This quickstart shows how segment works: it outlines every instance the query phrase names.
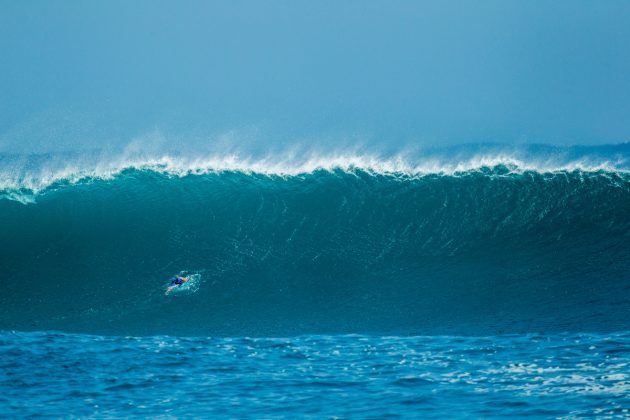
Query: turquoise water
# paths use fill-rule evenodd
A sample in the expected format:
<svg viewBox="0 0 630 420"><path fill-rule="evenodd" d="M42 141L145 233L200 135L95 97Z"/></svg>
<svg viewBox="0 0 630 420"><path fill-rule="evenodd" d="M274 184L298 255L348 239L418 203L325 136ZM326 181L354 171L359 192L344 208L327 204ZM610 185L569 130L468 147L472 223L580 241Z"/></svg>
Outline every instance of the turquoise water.
<svg viewBox="0 0 630 420"><path fill-rule="evenodd" d="M0 416L48 415L55 417L78 416L385 417L604 416L630 416L630 176L624 164L624 149L599 148L599 163L590 163L576 151L563 162L545 165L497 156L439 165L352 157L292 166L233 161L185 162L170 158L142 163L49 170L53 157L0 157L0 269L4 277L0 306L0 409ZM166 282L174 274L190 276L190 283L165 297Z"/></svg>
<svg viewBox="0 0 630 420"><path fill-rule="evenodd" d="M488 335L553 331L624 331L630 329L629 305L630 261L630 178L627 173L605 171L517 172L500 165L449 175L380 174L361 170L316 171L291 177L230 171L178 176L153 170L128 169L110 179L90 178L74 184L58 183L39 193L31 204L9 199L0 200L2 226L0 264L5 280L0 300L0 328L15 330L56 330L96 334L131 335L161 334L186 335L274 336L339 333ZM164 298L164 283L175 273L197 274L196 289Z"/></svg>
<svg viewBox="0 0 630 420"><path fill-rule="evenodd" d="M630 414L630 334L537 334L485 337L389 337L358 335L313 335L284 338L188 338L164 336L138 337L113 337L48 333L5 333L0 338L0 417L21 417L33 414L55 417L79 416L116 417L130 416L193 417L372 417L512 417L521 416L550 417L573 417L590 416L627 418Z"/></svg>

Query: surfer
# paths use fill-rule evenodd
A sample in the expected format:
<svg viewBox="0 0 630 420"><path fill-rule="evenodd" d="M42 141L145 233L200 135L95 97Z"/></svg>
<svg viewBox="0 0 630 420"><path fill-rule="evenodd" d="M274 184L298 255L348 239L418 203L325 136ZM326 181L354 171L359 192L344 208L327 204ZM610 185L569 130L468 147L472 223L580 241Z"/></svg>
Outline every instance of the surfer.
<svg viewBox="0 0 630 420"><path fill-rule="evenodd" d="M181 286L188 281L188 277L177 276L173 276L170 280L170 284L166 290L165 294L169 294L172 290Z"/></svg>

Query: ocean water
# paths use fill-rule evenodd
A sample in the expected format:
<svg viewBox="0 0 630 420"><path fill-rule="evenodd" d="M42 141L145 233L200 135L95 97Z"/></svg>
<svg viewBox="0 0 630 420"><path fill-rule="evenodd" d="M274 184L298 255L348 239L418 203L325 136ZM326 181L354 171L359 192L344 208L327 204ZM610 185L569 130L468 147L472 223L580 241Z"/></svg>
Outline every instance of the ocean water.
<svg viewBox="0 0 630 420"><path fill-rule="evenodd" d="M97 417L153 416L160 417L313 417L317 418L396 417L510 417L525 416L567 418L594 416L605 418L630 416L630 334L536 334L481 337L423 336L407 337L356 335L313 335L284 338L192 338L165 336L135 337L113 337L37 332L33 333L3 333L0 337L0 415L7 418L27 415Z"/></svg>
<svg viewBox="0 0 630 420"><path fill-rule="evenodd" d="M0 155L0 269L4 276L0 314L0 416L82 416L381 417L390 415L440 417L540 416L545 417L630 416L630 176L627 145L592 148L531 148L519 154L477 147L423 157L343 155L292 160L225 157L190 158L167 155L106 160L99 154ZM169 276L188 275L192 281L167 297L164 292Z"/></svg>

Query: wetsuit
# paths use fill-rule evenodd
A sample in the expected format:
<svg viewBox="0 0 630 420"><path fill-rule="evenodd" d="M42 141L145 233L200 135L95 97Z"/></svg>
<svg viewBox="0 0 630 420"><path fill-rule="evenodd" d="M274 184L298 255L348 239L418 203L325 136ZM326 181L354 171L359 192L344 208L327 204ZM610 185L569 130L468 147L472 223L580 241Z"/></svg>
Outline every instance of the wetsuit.
<svg viewBox="0 0 630 420"><path fill-rule="evenodd" d="M177 276L172 278L170 283L172 287L177 285L177 286L181 285L186 282L185 281L182 277Z"/></svg>

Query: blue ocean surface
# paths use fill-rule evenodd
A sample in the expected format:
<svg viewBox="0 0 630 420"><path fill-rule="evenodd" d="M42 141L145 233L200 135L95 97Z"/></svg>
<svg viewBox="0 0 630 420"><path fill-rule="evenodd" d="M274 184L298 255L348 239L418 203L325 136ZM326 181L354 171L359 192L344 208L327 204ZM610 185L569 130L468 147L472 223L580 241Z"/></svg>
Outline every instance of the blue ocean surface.
<svg viewBox="0 0 630 420"><path fill-rule="evenodd" d="M591 148L532 148L514 155L491 147L433 152L421 159L344 155L288 162L281 159L198 158L164 155L155 158L108 160L97 154L0 155L0 270L3 274L0 316L0 417L70 416L385 417L605 416L630 417L630 197L629 146L622 145ZM187 276L191 281L167 295L165 290L172 275Z"/></svg>
<svg viewBox="0 0 630 420"><path fill-rule="evenodd" d="M34 415L49 417L138 417L312 417L316 418L397 417L515 417L526 416L564 418L586 417L623 418L630 416L630 334L535 334L480 337L432 336L308 335L285 338L190 338L166 336L134 337L109 337L41 332L29 333L3 332L0 338L0 416L7 418Z"/></svg>

